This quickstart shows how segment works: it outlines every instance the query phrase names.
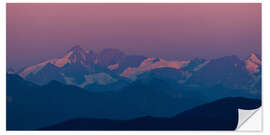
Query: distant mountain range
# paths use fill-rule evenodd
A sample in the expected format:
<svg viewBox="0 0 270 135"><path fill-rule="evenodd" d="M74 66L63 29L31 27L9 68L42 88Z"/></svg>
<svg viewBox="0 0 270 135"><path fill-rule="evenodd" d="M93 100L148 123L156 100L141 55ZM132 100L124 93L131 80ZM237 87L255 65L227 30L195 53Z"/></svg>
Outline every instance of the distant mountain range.
<svg viewBox="0 0 270 135"><path fill-rule="evenodd" d="M153 77L152 75L155 71L155 77L163 79L173 77L182 85L186 85L202 87L210 87L219 85L230 88L237 89L245 89L252 93L259 93L261 77L261 61L256 54L252 53L250 55L247 59L242 60L235 56L227 56L220 58L210 60L200 59L195 59L179 61L178 60L170 61L159 58L157 58L132 55L127 55L119 50L117 49L104 49L99 53L89 50L82 49L80 46L75 46L67 51L63 57L48 60L38 64L26 67L18 72L16 73L25 79L40 85L44 85L53 80L56 80L64 84L73 85L83 88L87 88L91 91L93 87L101 90L100 91L109 90L106 85L115 86L126 86L125 84L132 82L143 76ZM9 69L8 73L15 73L13 69ZM162 74L157 74L157 70L161 70ZM176 72L177 78L172 72ZM111 87L113 90L118 88ZM168 71L166 76L166 70Z"/></svg>
<svg viewBox="0 0 270 135"><path fill-rule="evenodd" d="M235 56L225 56L220 58L208 60L199 58L181 61L175 60L171 61L158 58L150 58L142 56L128 55L116 49L105 49L98 53L88 50L83 49L79 46L74 46L62 57L48 60L38 64L26 67L18 72L15 71L11 68L7 70L7 130L27 130L40 129L46 127L50 129L81 129L124 129L128 130L133 129L151 129L162 127L161 129L190 129L192 125L182 126L171 126L175 123L182 125L193 117L204 117L206 114L199 113L195 107L211 102L217 106L205 107L202 111L208 111L216 109L220 110L217 114L222 113L222 106L214 103L224 103L221 99L228 98L224 102L230 101L230 107L247 102L245 108L251 107L261 99L261 61L259 57L252 53L248 58L243 60ZM221 125L215 127L213 123L217 120L221 120L221 116L215 119L205 119L214 122L203 129L235 129L235 116L233 113L233 121L228 121L226 128ZM186 110L190 110L190 114L189 119L184 119L184 115ZM132 127L122 126L123 122L138 127ZM152 126L141 124L144 123L153 123L158 122ZM167 126L164 126L163 122L173 122ZM97 121L97 126L87 127ZM227 111L233 111L235 114L235 109L227 108ZM87 125L76 126L81 122ZM182 122L177 121L179 113L179 118ZM195 126L193 129L200 128ZM115 124L119 126L112 127ZM233 124L228 127L228 124ZM108 123L103 125L104 122Z"/></svg>

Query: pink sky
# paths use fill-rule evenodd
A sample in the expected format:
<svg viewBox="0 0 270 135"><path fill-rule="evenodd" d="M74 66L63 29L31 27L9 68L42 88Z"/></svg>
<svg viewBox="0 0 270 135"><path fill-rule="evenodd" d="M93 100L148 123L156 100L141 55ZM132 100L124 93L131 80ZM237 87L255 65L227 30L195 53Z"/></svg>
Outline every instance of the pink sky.
<svg viewBox="0 0 270 135"><path fill-rule="evenodd" d="M77 43L83 47L98 51L104 48L117 48L127 53L149 56L160 57L167 59L187 59L196 57L213 58L234 54L245 58L250 52L261 53L261 4L253 4L7 4L7 58L8 66L19 68L30 64L34 64L46 59L60 56L67 50Z"/></svg>

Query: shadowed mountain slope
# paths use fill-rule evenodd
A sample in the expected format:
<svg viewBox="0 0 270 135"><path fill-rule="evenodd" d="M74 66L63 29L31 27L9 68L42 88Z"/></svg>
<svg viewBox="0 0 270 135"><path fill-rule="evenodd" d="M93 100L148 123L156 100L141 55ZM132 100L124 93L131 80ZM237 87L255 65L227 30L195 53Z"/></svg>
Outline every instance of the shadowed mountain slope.
<svg viewBox="0 0 270 135"><path fill-rule="evenodd" d="M226 98L202 105L186 111L175 116L170 118L146 117L142 117L129 120L120 120L98 119L90 119L88 118L74 119L63 122L62 123L39 129L42 130L235 130L238 122L238 109L254 109L258 108L261 104L260 100L244 98L239 98Z"/></svg>

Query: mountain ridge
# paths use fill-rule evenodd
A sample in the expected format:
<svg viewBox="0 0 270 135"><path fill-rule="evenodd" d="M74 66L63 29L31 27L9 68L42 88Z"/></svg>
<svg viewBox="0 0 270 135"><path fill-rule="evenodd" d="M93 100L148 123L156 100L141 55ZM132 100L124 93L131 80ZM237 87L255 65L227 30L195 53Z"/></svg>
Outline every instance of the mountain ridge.
<svg viewBox="0 0 270 135"><path fill-rule="evenodd" d="M225 98L201 105L185 111L174 116L169 118L165 117L156 117L148 116L140 117L128 120L120 120L102 119L80 118L65 121L57 124L45 127L37 130L235 130L237 126L238 120L238 109L255 109L262 105L260 100L237 97L233 98Z"/></svg>
<svg viewBox="0 0 270 135"><path fill-rule="evenodd" d="M34 82L38 84L43 85L47 83L51 80L57 80L63 83L75 85L84 88L86 87L90 89L87 85L103 85L106 80L112 80L107 83L110 84L116 82L121 82L125 78L124 80L135 81L141 75L156 69L171 68L181 71L183 77L177 81L182 84L190 84L190 82L196 82L190 85L220 85L220 83L210 83L211 81L206 82L209 84L197 81L195 80L204 81L198 76L204 76L207 78L212 78L212 81L218 80L228 87L249 89L256 90L259 88L254 88L260 80L261 65L261 61L257 55L252 52L249 57L243 60L234 55L232 56L226 56L219 58L209 60L205 59L201 59L181 60L182 61L173 60L169 61L161 58L148 57L133 55L127 55L118 49L110 48L106 48L98 53L91 50L82 49L78 44L67 51L63 57L45 61L38 64L27 67L18 73L21 76L26 79ZM50 71L46 70L46 65L50 65L50 64L55 66L55 70ZM246 84L241 86L228 85L230 83L234 83L238 85L241 80ZM93 77L100 74L104 74L102 78L98 78L99 82ZM225 70L229 75L222 74ZM234 79L234 81L230 81L230 77ZM221 76L217 78L219 76L212 76L216 74ZM248 77L248 81L244 79Z"/></svg>

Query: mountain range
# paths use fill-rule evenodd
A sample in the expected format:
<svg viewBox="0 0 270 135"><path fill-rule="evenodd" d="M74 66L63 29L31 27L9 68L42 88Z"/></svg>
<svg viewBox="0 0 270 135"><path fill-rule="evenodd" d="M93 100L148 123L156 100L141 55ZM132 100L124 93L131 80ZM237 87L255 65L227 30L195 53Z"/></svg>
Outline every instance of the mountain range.
<svg viewBox="0 0 270 135"><path fill-rule="evenodd" d="M8 129L35 129L68 119L80 117L119 119L128 119L145 116L168 117L200 104L208 102L199 92L184 90L180 91L177 85L157 79L149 80L147 82L137 81L124 87L120 90L115 91L97 92L93 92L76 86L64 84L56 81L52 81L46 85L40 86L24 79L17 75L11 74L7 74L7 125Z"/></svg>
<svg viewBox="0 0 270 135"><path fill-rule="evenodd" d="M33 65L26 67L18 72L16 73L25 79L40 85L44 85L53 80L56 80L62 83L76 86L87 89L91 91L93 87L101 90L99 91L110 90L105 87L109 86L114 86L123 87L127 84L143 77L153 77L153 73L156 78L160 78L162 79L170 77L183 85L188 85L196 87L209 87L221 85L225 87L236 89L244 89L254 93L259 93L261 77L261 61L256 54L252 53L250 55L247 59L242 60L235 56L225 56L220 58L208 60L199 58L188 60L173 60L171 61L160 58L148 57L133 55L127 55L119 50L110 48L109 49L105 49L98 53L90 50L86 50L77 45L68 50L64 56L62 57L49 60ZM10 74L15 72L11 69L9 69ZM115 88L111 87L113 91ZM177 76L174 75L175 72Z"/></svg>
<svg viewBox="0 0 270 135"><path fill-rule="evenodd" d="M234 105L247 101L245 108L252 106L252 104L260 102L261 96L261 61L259 57L253 53L246 59L240 59L236 56L226 56L214 59L204 59L198 58L187 60L166 60L161 58L157 58L133 55L128 55L117 49L105 49L98 53L90 50L83 49L79 46L74 46L63 56L26 67L17 72L10 68L7 71L7 130L59 129L65 129L71 125L70 129L91 129L91 128L84 127L94 122L103 123L112 123L102 126L100 125L93 129L111 129L111 124L122 125L123 123L136 124L138 129L155 129L141 123L149 123L149 118L153 122L157 121L157 127L161 127L164 117L166 122L175 121L176 117L186 111L191 110L193 117L198 117L203 114L198 113L196 107L209 103L223 103L221 99L229 98ZM130 127L120 126L113 129L136 129ZM209 110L217 109L221 110L222 106L219 104ZM164 129L181 129L181 127L173 127L169 128L163 125ZM185 115L182 115L178 118L186 122L191 119L183 119ZM80 127L76 125L82 121L87 124ZM219 127L216 129L232 129L235 127ZM215 129L211 123L206 129ZM235 125L235 119L227 124ZM213 120L214 124L216 120L221 120L220 116ZM184 125L183 123L178 121L177 124ZM133 120L140 119L138 123ZM187 127L183 130L191 128Z"/></svg>
<svg viewBox="0 0 270 135"><path fill-rule="evenodd" d="M40 130L192 130L190 131L199 130L235 130L237 126L238 122L238 109L253 109L257 108L262 105L260 100L243 98L236 97L234 98L225 98L209 103L201 105L189 110L183 112L172 117L167 118L153 117L149 116L141 117L129 120L119 120L101 119L79 118L66 121L50 126L41 128Z"/></svg>

